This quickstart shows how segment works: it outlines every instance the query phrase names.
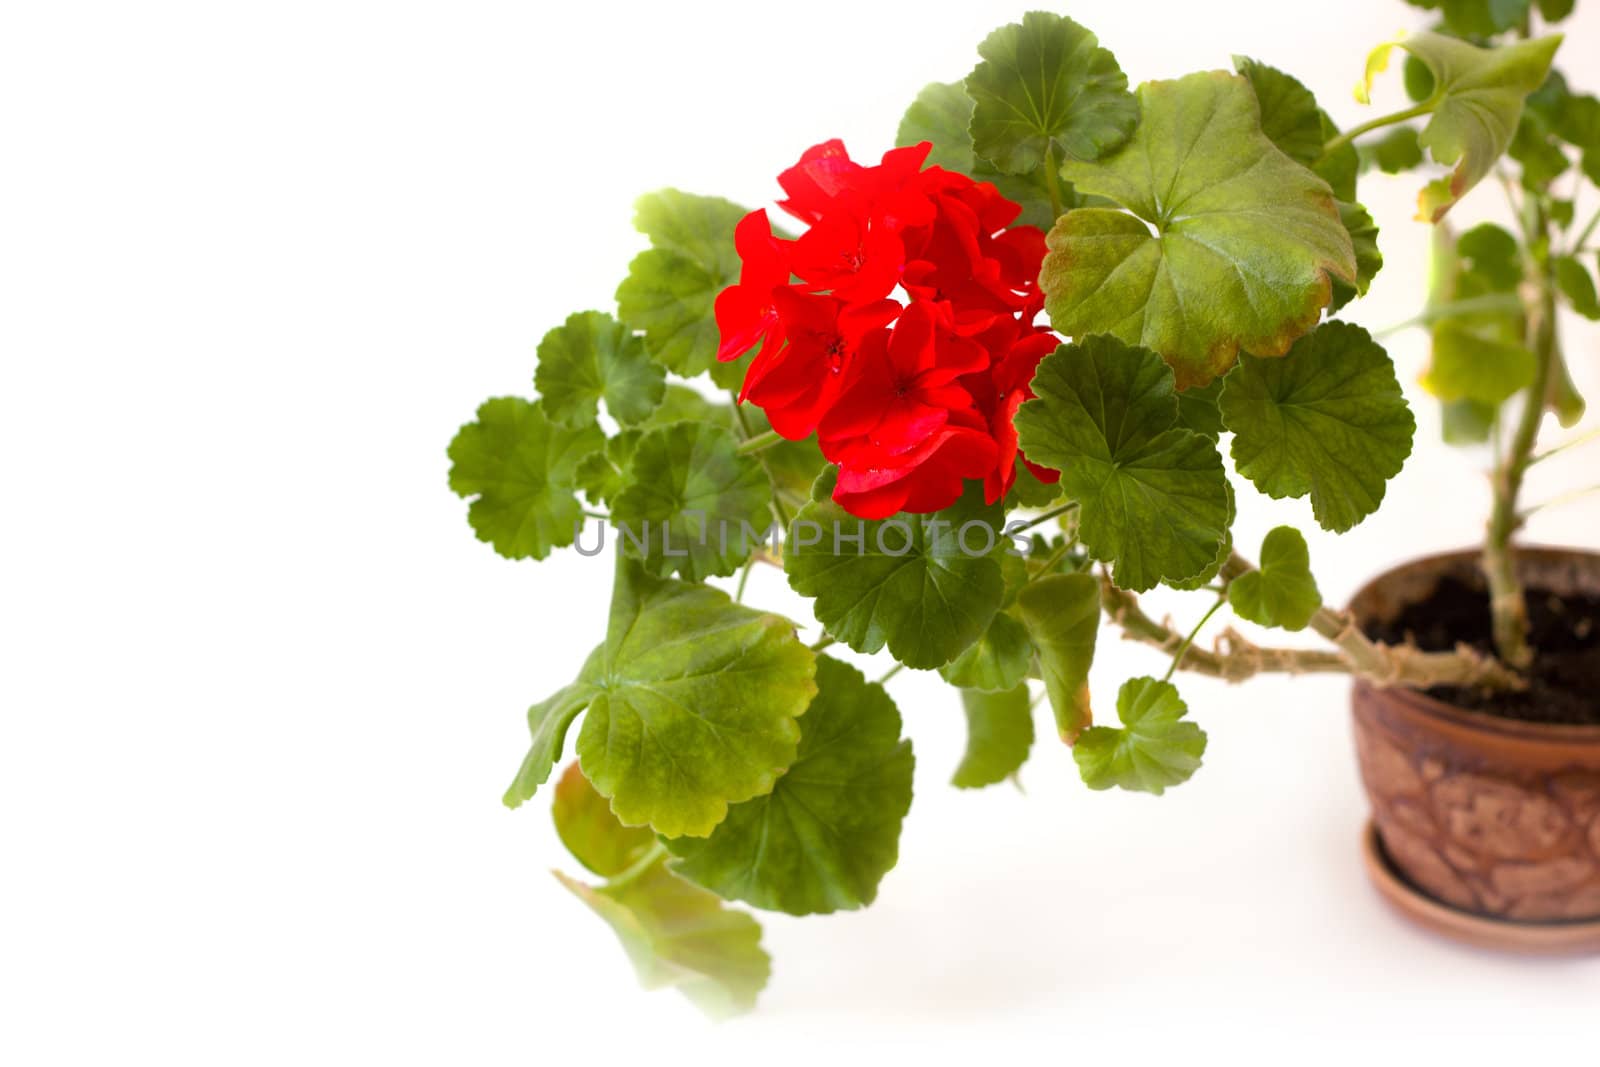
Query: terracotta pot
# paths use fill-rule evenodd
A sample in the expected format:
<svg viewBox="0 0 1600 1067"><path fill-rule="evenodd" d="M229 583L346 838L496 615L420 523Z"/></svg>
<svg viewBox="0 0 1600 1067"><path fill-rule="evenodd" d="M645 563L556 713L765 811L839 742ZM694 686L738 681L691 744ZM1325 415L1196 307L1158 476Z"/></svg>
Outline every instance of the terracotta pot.
<svg viewBox="0 0 1600 1067"><path fill-rule="evenodd" d="M1504 920L1575 922L1600 919L1600 726L1565 726L1509 720L1457 707L1408 689L1379 689L1358 680L1352 698L1358 759L1384 853L1408 882L1440 901L1473 914ZM1462 552L1423 558L1379 576L1356 595L1350 607L1359 622L1393 619L1406 605L1424 600L1446 575L1482 586L1476 552ZM1530 547L1519 552L1519 568L1526 584L1558 594L1600 594L1600 553Z"/></svg>

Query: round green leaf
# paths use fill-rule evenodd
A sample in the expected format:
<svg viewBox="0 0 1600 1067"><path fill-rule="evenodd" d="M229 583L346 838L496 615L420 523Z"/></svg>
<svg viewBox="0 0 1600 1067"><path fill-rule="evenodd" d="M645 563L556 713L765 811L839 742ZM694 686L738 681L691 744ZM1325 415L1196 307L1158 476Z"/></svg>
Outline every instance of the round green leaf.
<svg viewBox="0 0 1600 1067"><path fill-rule="evenodd" d="M1333 298L1330 304L1330 313L1337 311L1356 297L1366 294L1373 279L1383 265L1383 258L1378 243L1378 227L1366 209L1358 203L1339 201L1337 205L1341 221L1351 238L1357 265L1357 278L1353 285L1336 277L1333 282Z"/></svg>
<svg viewBox="0 0 1600 1067"><path fill-rule="evenodd" d="M462 497L476 497L469 509L469 521L480 540L491 543L497 552L505 557L544 559L553 548L573 544L577 524L582 522L582 507L575 494L576 469L582 458L603 448L604 434L592 424L572 429L550 422L540 404L510 397L487 400L477 411L477 420L462 427L449 446L451 489Z"/></svg>
<svg viewBox="0 0 1600 1067"><path fill-rule="evenodd" d="M1183 719L1188 709L1173 685L1146 676L1127 681L1118 694L1117 709L1123 728L1094 727L1082 734L1072 752L1084 782L1092 789L1102 790L1114 787L1160 795L1165 789L1188 780L1201 764L1207 741L1205 733L1196 725Z"/></svg>
<svg viewBox="0 0 1600 1067"><path fill-rule="evenodd" d="M1232 503L1220 456L1212 439L1179 426L1172 371L1153 352L1101 335L1060 347L1041 362L1031 385L1037 397L1023 404L1015 419L1021 448L1033 461L1060 471L1063 494L1080 503L1079 536L1093 558L1112 563L1114 581L1123 588L1142 592L1161 581L1181 581L1197 575L1215 560L1232 518Z"/></svg>
<svg viewBox="0 0 1600 1067"><path fill-rule="evenodd" d="M1083 207L1066 212L1051 231L1040 281L1054 328L1073 337L1105 332L1156 351L1173 366L1180 389L1206 384L1233 365L1240 348L1262 355L1278 355L1315 323L1330 300L1332 279L1357 280L1356 255L1327 183L1280 151L1261 130L1255 96L1246 79L1216 70L1140 86L1141 121L1130 141L1116 154L1095 164L1068 161L1062 172L1081 192L1107 197L1127 211Z"/></svg>
<svg viewBox="0 0 1600 1067"><path fill-rule="evenodd" d="M1050 198L1048 177L1043 169L1020 175L1007 174L974 154L970 125L974 104L962 82L933 83L925 87L905 113L897 132L896 146L905 147L927 141L933 146L925 163L994 184L1002 195L1020 205L1022 211L1012 225L1031 225L1047 231L1057 216ZM1070 186L1066 186L1061 193L1070 199Z"/></svg>
<svg viewBox="0 0 1600 1067"><path fill-rule="evenodd" d="M715 359L720 336L713 312L716 295L739 279L741 262L734 245L734 231L746 209L721 198L696 196L668 188L641 198L636 205L635 227L650 237L652 248L636 256L616 294L620 319L630 327L644 332L647 347L653 359L680 376L691 377L710 370L719 386L730 387L743 377L743 362L723 364Z"/></svg>
<svg viewBox="0 0 1600 1067"><path fill-rule="evenodd" d="M1227 593L1230 606L1237 615L1259 625L1297 631L1305 628L1323 601L1310 570L1309 552L1303 535L1292 527L1280 526L1269 532L1263 542L1258 569L1239 576L1229 583Z"/></svg>
<svg viewBox="0 0 1600 1067"><path fill-rule="evenodd" d="M1231 452L1237 469L1261 491L1274 498L1310 496L1313 512L1322 527L1343 533L1379 507L1389 479L1399 472L1410 452L1416 423L1403 397L1389 356L1364 329L1344 322L1330 322L1298 341L1286 359L1245 358L1226 381L1220 403L1225 424L1234 434Z"/></svg>
<svg viewBox="0 0 1600 1067"><path fill-rule="evenodd" d="M1068 18L1045 12L1028 12L1021 21L995 30L978 48L982 61L965 81L975 104L970 126L975 153L1007 173L1022 174L1037 168L1054 149L1055 159L1093 160L1125 141L1139 118L1137 103L1127 91L1127 80L1110 51L1100 47L1094 34Z"/></svg>
<svg viewBox="0 0 1600 1067"><path fill-rule="evenodd" d="M790 621L733 604L721 590L652 577L633 562L620 559L607 637L580 677L592 697L576 745L583 772L625 826L649 825L662 836L706 836L725 817L728 806L767 793L794 758L801 733L795 721L815 694L814 655L798 641Z"/></svg>
<svg viewBox="0 0 1600 1067"><path fill-rule="evenodd" d="M912 799L913 756L910 741L900 740L901 716L881 686L867 683L858 670L826 657L817 658L817 695L801 720L801 741L795 761L767 794L732 807L708 838L668 841L672 871L728 899L741 900L761 908L802 916L870 905L882 878L896 863L901 825Z"/></svg>
<svg viewBox="0 0 1600 1067"><path fill-rule="evenodd" d="M644 559L657 574L678 573L688 581L735 573L770 523L770 484L758 461L738 453L736 440L730 432L706 423L680 422L650 430L633 449L625 487L614 496L610 518L618 539L634 558Z"/></svg>
<svg viewBox="0 0 1600 1067"><path fill-rule="evenodd" d="M1029 584L1018 594L1017 603L1030 641L1037 651L1040 670L1062 740L1071 745L1091 721L1088 676L1095 652L1101 603L1098 581L1088 573L1054 574Z"/></svg>
<svg viewBox="0 0 1600 1067"><path fill-rule="evenodd" d="M603 399L611 416L627 426L642 422L663 399L665 371L646 356L643 342L629 329L605 313L590 311L570 315L563 325L547 333L539 345L535 384L552 419L572 426L584 425L595 421L599 401Z"/></svg>
<svg viewBox="0 0 1600 1067"><path fill-rule="evenodd" d="M631 464L632 453L643 434L639 429L630 429L608 439L603 450L589 455L578 463L574 476L577 485L591 502L598 505L606 505L625 487Z"/></svg>
<svg viewBox="0 0 1600 1067"><path fill-rule="evenodd" d="M1030 697L1027 684L1021 684L1002 692L987 692L963 688L961 694L968 730L965 753L952 778L952 784L959 788L976 788L998 783L1015 774L1027 758L1034 739L1034 728Z"/></svg>
<svg viewBox="0 0 1600 1067"><path fill-rule="evenodd" d="M1024 681L1032 660L1032 647L1021 624L1003 612L996 614L981 638L951 662L939 668L940 675L952 685L967 689L994 692L1012 689Z"/></svg>
<svg viewBox="0 0 1600 1067"><path fill-rule="evenodd" d="M803 596L815 598L814 612L829 634L858 652L873 653L887 646L894 657L909 668L934 669L950 662L983 635L1003 600L1004 582L998 556L1011 543L1000 534L1003 515L998 507L984 504L981 484L973 480L958 503L933 515L900 514L879 522L854 517L830 499L838 472L829 466L812 489L812 500L795 517L793 528L798 533L784 547L784 566L791 587ZM815 533L814 544L801 543Z"/></svg>

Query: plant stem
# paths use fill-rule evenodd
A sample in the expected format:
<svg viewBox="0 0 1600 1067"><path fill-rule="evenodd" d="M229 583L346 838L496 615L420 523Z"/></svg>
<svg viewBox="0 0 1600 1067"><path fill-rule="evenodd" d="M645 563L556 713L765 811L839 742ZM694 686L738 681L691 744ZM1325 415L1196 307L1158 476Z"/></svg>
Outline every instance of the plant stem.
<svg viewBox="0 0 1600 1067"><path fill-rule="evenodd" d="M742 452L754 441L759 441L769 436L780 437L774 430L761 435L752 435L750 423L742 408L737 392L731 392L733 409L741 431L742 442L738 449ZM770 502L771 508L786 536L791 528L791 522L788 512L780 498L781 494L775 490ZM759 449L768 445L762 445L751 451L767 476L769 484L776 485L769 467Z"/></svg>
<svg viewBox="0 0 1600 1067"><path fill-rule="evenodd" d="M1258 647L1229 628L1219 640L1225 651L1216 652L1190 646L1173 660L1179 668L1236 683L1259 674L1351 673L1351 668L1342 655L1328 651ZM1125 638L1149 644L1171 656L1183 644L1184 636L1148 616L1134 594L1118 589L1104 573L1101 578L1103 609L1112 622L1122 628Z"/></svg>
<svg viewBox="0 0 1600 1067"><path fill-rule="evenodd" d="M1575 254L1583 248L1589 238L1600 224L1600 208L1597 208L1577 237L1571 244L1572 253Z"/></svg>
<svg viewBox="0 0 1600 1067"><path fill-rule="evenodd" d="M746 561L741 570L734 597L735 603L742 603L747 583L755 562L755 557L753 556Z"/></svg>
<svg viewBox="0 0 1600 1067"><path fill-rule="evenodd" d="M1331 608L1324 604L1314 614L1309 624L1311 629L1337 647L1349 671L1380 687L1395 685L1423 689L1444 685L1466 688L1521 689L1525 684L1521 677L1498 661L1461 643L1451 652L1425 652L1409 644L1393 646L1371 640L1362 631L1348 612ZM1230 581L1256 568L1235 551L1220 571L1224 581Z"/></svg>
<svg viewBox="0 0 1600 1067"><path fill-rule="evenodd" d="M1362 135L1373 130L1431 113L1436 108L1438 101L1435 97L1398 112L1376 118L1367 122L1356 126L1333 138L1325 144L1317 163L1323 162L1335 151Z"/></svg>
<svg viewBox="0 0 1600 1067"><path fill-rule="evenodd" d="M1048 145L1043 163L1046 175L1048 193L1051 203L1053 217L1058 219L1062 213L1062 198L1059 185L1058 168L1054 158L1054 145Z"/></svg>
<svg viewBox="0 0 1600 1067"><path fill-rule="evenodd" d="M1374 337L1381 339L1410 328L1429 325L1438 321L1456 317L1487 312L1522 312L1522 302L1512 293L1492 293L1481 296L1454 301L1428 309L1410 319L1397 323L1374 332Z"/></svg>
<svg viewBox="0 0 1600 1067"><path fill-rule="evenodd" d="M1033 528L1063 514L1077 510L1079 506L1078 502L1072 501L1050 510L1029 520L1024 524L1012 528L1012 533L1019 533Z"/></svg>
<svg viewBox="0 0 1600 1067"><path fill-rule="evenodd" d="M1586 432L1575 438L1533 455L1528 462L1529 467L1555 457L1565 452L1596 440L1600 440L1600 426Z"/></svg>
<svg viewBox="0 0 1600 1067"><path fill-rule="evenodd" d="M636 880L668 854L665 847L658 839L645 854L618 875L608 880L607 886L611 888L619 888Z"/></svg>
<svg viewBox="0 0 1600 1067"><path fill-rule="evenodd" d="M1527 641L1527 618L1524 592L1516 570L1513 538L1523 522L1517 504L1545 410L1557 349L1555 283L1548 263L1543 263L1539 272L1538 304L1532 325L1536 370L1534 381L1524 394L1522 412L1510 443L1491 478L1494 498L1483 551L1483 568L1489 587L1495 647L1503 659L1514 668L1524 669L1532 662L1533 652Z"/></svg>
<svg viewBox="0 0 1600 1067"><path fill-rule="evenodd" d="M1522 510L1519 514L1519 521L1525 519L1538 511L1560 506L1600 493L1600 483L1562 493L1545 501Z"/></svg>
<svg viewBox="0 0 1600 1067"><path fill-rule="evenodd" d="M820 652L832 645L836 643L836 639L830 635L824 635L809 646L810 650L815 653Z"/></svg>
<svg viewBox="0 0 1600 1067"><path fill-rule="evenodd" d="M904 664L897 663L892 667L881 677L877 680L877 684L881 686L890 680L904 668Z"/></svg>
<svg viewBox="0 0 1600 1067"><path fill-rule="evenodd" d="M736 451L742 455L749 455L757 453L780 443L785 439L775 430L769 430L761 434L747 438L738 445Z"/></svg>
<svg viewBox="0 0 1600 1067"><path fill-rule="evenodd" d="M1040 575L1047 575L1053 572L1055 568L1070 551L1073 546L1072 542L1064 540L1063 544L1050 554L1037 569Z"/></svg>
<svg viewBox="0 0 1600 1067"><path fill-rule="evenodd" d="M1225 598L1219 597L1196 625L1183 640L1175 653L1167 671L1162 680L1169 681L1183 658L1204 626L1225 603Z"/></svg>

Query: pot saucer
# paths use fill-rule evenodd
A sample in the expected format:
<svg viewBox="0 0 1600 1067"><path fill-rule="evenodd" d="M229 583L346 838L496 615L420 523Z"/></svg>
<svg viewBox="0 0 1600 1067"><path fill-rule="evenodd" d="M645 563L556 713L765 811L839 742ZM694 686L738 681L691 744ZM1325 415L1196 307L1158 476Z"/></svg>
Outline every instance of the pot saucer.
<svg viewBox="0 0 1600 1067"><path fill-rule="evenodd" d="M1365 867L1374 886L1392 907L1421 926L1457 941L1480 947L1528 955L1572 955L1600 953L1600 919L1565 922L1521 922L1476 915L1437 901L1411 885L1394 867L1384 849L1374 824L1369 820L1364 831L1362 848Z"/></svg>

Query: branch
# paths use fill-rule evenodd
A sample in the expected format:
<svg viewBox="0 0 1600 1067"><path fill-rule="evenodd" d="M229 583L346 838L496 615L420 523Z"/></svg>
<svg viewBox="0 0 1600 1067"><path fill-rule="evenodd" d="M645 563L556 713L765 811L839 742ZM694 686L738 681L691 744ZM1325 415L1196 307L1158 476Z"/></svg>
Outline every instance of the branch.
<svg viewBox="0 0 1600 1067"><path fill-rule="evenodd" d="M1348 670L1378 687L1401 686L1423 690L1436 686L1521 690L1526 687L1526 680L1498 660L1461 642L1450 652L1426 652L1410 644L1390 645L1368 639L1349 613L1322 605L1310 620L1310 628L1338 647ZM1225 583L1256 568L1235 551L1219 573Z"/></svg>
<svg viewBox="0 0 1600 1067"><path fill-rule="evenodd" d="M1175 662L1177 668L1237 683L1261 673L1305 674L1310 673L1351 673L1351 667L1340 654L1326 651L1259 647L1229 627L1218 637L1213 650L1207 651L1191 644ZM1123 630L1124 638L1149 644L1174 657L1184 643L1185 637L1164 623L1155 621L1143 611L1136 596L1115 586L1107 575L1101 573L1102 606L1110 619Z"/></svg>

